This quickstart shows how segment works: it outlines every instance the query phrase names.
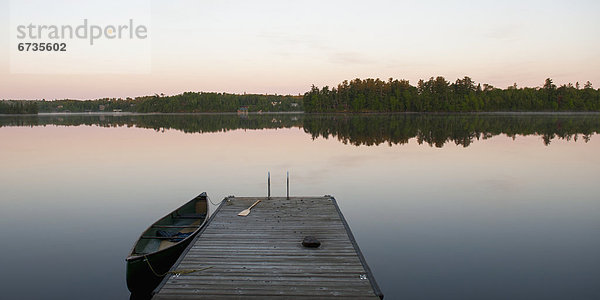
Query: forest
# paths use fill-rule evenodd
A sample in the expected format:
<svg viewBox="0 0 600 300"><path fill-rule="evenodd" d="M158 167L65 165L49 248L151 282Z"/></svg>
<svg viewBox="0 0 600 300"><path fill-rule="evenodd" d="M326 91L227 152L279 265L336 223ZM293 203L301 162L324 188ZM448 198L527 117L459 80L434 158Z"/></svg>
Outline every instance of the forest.
<svg viewBox="0 0 600 300"><path fill-rule="evenodd" d="M302 111L309 113L345 112L349 113L382 112L515 112L535 111L544 112L569 111L600 111L600 89L595 89L589 81L582 86L578 83L556 86L550 78L546 79L542 87L519 87L515 84L504 89L496 88L488 84L475 83L469 76L459 79L452 83L439 76L428 80L419 80L417 86L413 86L406 80L355 79L350 81L344 81L333 88L327 86L320 88L313 85L303 96L256 94L237 94L206 92L190 92L169 96L162 94L132 98L106 98L93 100L15 101L0 101L0 114L34 114L38 112L112 112L117 111L143 113L205 113L235 112L241 109L245 112L279 112Z"/></svg>
<svg viewBox="0 0 600 300"><path fill-rule="evenodd" d="M302 96L249 94L210 93L204 92L185 92L185 93L169 96L162 94L132 98L106 98L94 100L66 100L42 101L38 102L40 112L111 112L115 111L146 113L188 113L211 112L235 112L244 106L249 112L292 111L302 111Z"/></svg>
<svg viewBox="0 0 600 300"><path fill-rule="evenodd" d="M33 101L0 101L0 114L38 114L38 107L37 102Z"/></svg>
<svg viewBox="0 0 600 300"><path fill-rule="evenodd" d="M572 84L564 84L557 87L550 78L546 79L541 88L519 87L515 84L504 89L496 88L488 84L477 84L468 76L451 83L441 76L427 80L419 80L417 86L413 86L406 80L397 80L390 78L387 82L379 79L354 79L349 82L345 81L333 88L327 86L320 88L313 85L310 91L305 93L303 99L305 112L487 112L508 111L512 112L527 111L600 111L600 89L596 91L588 80L581 88L580 83Z"/></svg>

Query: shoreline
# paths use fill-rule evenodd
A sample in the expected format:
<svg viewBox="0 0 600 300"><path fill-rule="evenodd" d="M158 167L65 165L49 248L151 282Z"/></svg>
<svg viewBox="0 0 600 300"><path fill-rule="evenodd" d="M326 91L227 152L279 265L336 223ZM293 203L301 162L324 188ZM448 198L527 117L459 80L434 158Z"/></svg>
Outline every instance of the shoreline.
<svg viewBox="0 0 600 300"><path fill-rule="evenodd" d="M250 112L242 114L234 112L196 112L166 113L156 112L150 113L128 112L42 112L35 114L0 114L0 117L21 116L126 116L149 115L238 115L324 115L420 115L418 114L427 115L600 115L600 112L596 111L525 111L519 112L503 111L493 112L495 111L483 112L330 112L308 113L301 111L284 112Z"/></svg>

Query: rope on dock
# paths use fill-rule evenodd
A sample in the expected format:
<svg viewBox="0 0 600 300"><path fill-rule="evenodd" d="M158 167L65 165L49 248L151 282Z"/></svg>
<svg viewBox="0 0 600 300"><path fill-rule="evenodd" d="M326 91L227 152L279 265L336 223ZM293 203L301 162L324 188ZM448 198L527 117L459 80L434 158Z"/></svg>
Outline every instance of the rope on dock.
<svg viewBox="0 0 600 300"><path fill-rule="evenodd" d="M199 269L181 269L173 271L168 271L162 275L157 273L152 266L147 256L144 256L144 259L148 265L153 274L158 277L163 277L168 274L173 274L177 275L188 274L213 268L213 266L211 266Z"/></svg>
<svg viewBox="0 0 600 300"><path fill-rule="evenodd" d="M225 198L219 202L215 204L215 202L214 204L209 196L207 196L207 198L212 205L217 206L220 204L221 204L222 201L226 199L227 198Z"/></svg>

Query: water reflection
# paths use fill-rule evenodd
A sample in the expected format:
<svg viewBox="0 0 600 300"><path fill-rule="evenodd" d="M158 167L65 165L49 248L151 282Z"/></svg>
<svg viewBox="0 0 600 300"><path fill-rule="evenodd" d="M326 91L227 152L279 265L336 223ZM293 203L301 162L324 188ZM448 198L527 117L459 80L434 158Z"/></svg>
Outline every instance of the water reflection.
<svg viewBox="0 0 600 300"><path fill-rule="evenodd" d="M382 144L399 145L408 143L410 139L416 138L418 143L440 148L449 143L467 147L477 140L486 139L502 134L512 137L533 135L542 137L543 144L549 145L553 139L571 140L576 141L580 138L587 142L593 134L600 132L600 114L589 114L396 114L386 115L382 114L350 115L346 114L326 115L286 114L260 114L239 116L234 114L119 114L105 115L91 114L69 115L8 116L0 117L0 126L44 126L48 125L69 126L94 125L104 127L134 127L152 129L158 132L171 129L189 133L223 132L239 129L272 129L297 127L302 128L315 139L333 137L345 144L373 146Z"/></svg>
<svg viewBox="0 0 600 300"><path fill-rule="evenodd" d="M453 143L467 147L476 140L489 138L503 133L513 138L519 135L537 135L543 137L544 144L548 145L554 137L569 140L577 140L580 134L584 140L588 141L591 135L599 131L600 127L600 118L596 115L529 115L507 114L502 115L468 114L396 114L394 115L344 115L319 118L306 118L303 126L306 132L311 134L315 137L324 137L333 136L342 142L356 145L405 144L412 138L416 138L419 144L426 144L437 147L442 147L448 143Z"/></svg>
<svg viewBox="0 0 600 300"><path fill-rule="evenodd" d="M8 116L0 117L0 127L7 126L44 126L49 125L68 126L95 125L103 127L134 127L152 129L156 131L162 131L172 129L188 133L199 133L222 132L238 129L262 129L298 127L303 124L298 115L279 114L275 115L268 114L254 115L250 116L246 115L226 114L43 114L35 116Z"/></svg>
<svg viewBox="0 0 600 300"><path fill-rule="evenodd" d="M302 115L248 115L247 119L232 115L90 115L0 116L0 155L3 159L0 175L0 240L5 241L0 259L3 294L10 299L127 299L124 258L143 229L186 200L205 190L215 202L228 195L258 196L267 194L266 172L271 170L273 195L285 195L285 171L291 171L291 195L334 195L387 299L600 299L598 280L600 276L600 239L595 238L600 230L599 138L583 141L598 132L598 114L572 115L502 114L474 115Z"/></svg>

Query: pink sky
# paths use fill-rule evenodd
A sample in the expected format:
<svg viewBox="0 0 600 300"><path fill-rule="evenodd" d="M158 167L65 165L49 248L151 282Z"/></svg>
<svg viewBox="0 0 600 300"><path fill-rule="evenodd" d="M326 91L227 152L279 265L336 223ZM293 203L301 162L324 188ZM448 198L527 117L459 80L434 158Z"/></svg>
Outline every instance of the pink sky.
<svg viewBox="0 0 600 300"><path fill-rule="evenodd" d="M152 39L148 50L151 58L149 72L142 74L119 73L59 74L18 74L10 71L12 46L6 37L12 37L16 32L9 20L11 8L8 1L0 0L0 99L91 99L103 97L131 97L161 93L169 95L190 91L201 91L294 94L304 93L313 84L334 86L342 81L355 78L408 79L414 86L418 80L440 75L451 81L468 75L476 81L504 88L516 82L520 86L540 87L548 76L557 84L591 81L597 89L600 85L600 26L596 14L600 7L597 1L560 2L516 1L484 1L474 5L469 1L452 2L438 1L411 2L407 1L377 1L366 3L343 1L290 3L277 1L199 3L194 1L171 3L148 1L151 20L149 34ZM69 15L66 9L61 17L67 20L80 20L81 16ZM103 64L102 58L88 61L90 69ZM112 56L127 47L116 43ZM53 5L68 7L70 1L55 1ZM103 16L99 13L88 18L101 20ZM125 16L128 9L136 9L125 6L120 11Z"/></svg>

